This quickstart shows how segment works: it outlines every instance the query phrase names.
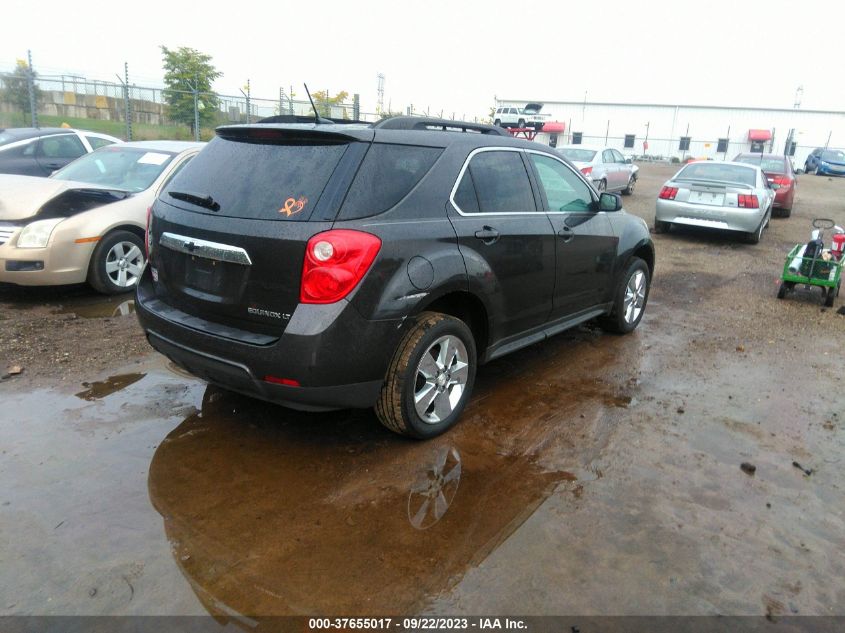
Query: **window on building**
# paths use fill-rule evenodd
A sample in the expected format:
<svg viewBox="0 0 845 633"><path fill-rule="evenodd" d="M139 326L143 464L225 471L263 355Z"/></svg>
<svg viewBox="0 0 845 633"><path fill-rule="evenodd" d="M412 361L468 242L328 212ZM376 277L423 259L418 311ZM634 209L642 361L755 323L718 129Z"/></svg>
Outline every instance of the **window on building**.
<svg viewBox="0 0 845 633"><path fill-rule="evenodd" d="M582 133L580 132L573 132L572 137L572 144L581 144L582 142Z"/></svg>
<svg viewBox="0 0 845 633"><path fill-rule="evenodd" d="M790 142L787 147L786 150L786 155L789 156L794 156L796 152L797 146L797 142Z"/></svg>
<svg viewBox="0 0 845 633"><path fill-rule="evenodd" d="M624 140L624 148L633 148L635 143L635 135L631 134L626 134Z"/></svg>
<svg viewBox="0 0 845 633"><path fill-rule="evenodd" d="M766 144L762 141L752 141L750 151L753 153L763 153L765 150L764 145Z"/></svg>
<svg viewBox="0 0 845 633"><path fill-rule="evenodd" d="M690 145L691 137L682 136L684 137L680 137L679 150L685 151L689 151Z"/></svg>
<svg viewBox="0 0 845 633"><path fill-rule="evenodd" d="M725 153L728 151L728 147L729 139L725 138L719 138L717 145L717 153Z"/></svg>
<svg viewBox="0 0 845 633"><path fill-rule="evenodd" d="M556 147L558 142L558 134L553 132L550 136L549 143L550 147Z"/></svg>

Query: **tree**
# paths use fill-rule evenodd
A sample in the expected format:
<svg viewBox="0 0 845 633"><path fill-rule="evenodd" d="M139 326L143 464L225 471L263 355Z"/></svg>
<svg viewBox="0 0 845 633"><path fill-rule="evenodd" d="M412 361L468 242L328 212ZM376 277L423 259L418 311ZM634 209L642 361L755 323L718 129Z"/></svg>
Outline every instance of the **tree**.
<svg viewBox="0 0 845 633"><path fill-rule="evenodd" d="M3 78L4 88L2 92L2 100L11 103L18 109L25 114L31 113L31 108L28 81L28 77L30 73L30 69L26 61L18 59L16 65L14 72L8 75ZM41 92L37 85L34 85L34 92L36 108L37 108L41 98ZM37 74L33 70L32 75L33 82Z"/></svg>
<svg viewBox="0 0 845 633"><path fill-rule="evenodd" d="M162 45L163 65L165 73L164 82L167 89L164 96L168 106L168 115L171 120L189 125L194 132L194 89L198 92L198 106L200 127L214 126L219 106L219 99L212 91L212 83L223 74L211 64L211 56L189 47L183 47L173 50Z"/></svg>
<svg viewBox="0 0 845 633"><path fill-rule="evenodd" d="M343 103L349 96L348 92L344 91L340 91L333 97L328 97L328 92L324 90L325 91L318 91L311 94L312 97L320 115L329 118L331 117L331 110L332 106L337 106ZM345 110L344 111L344 118L347 118Z"/></svg>

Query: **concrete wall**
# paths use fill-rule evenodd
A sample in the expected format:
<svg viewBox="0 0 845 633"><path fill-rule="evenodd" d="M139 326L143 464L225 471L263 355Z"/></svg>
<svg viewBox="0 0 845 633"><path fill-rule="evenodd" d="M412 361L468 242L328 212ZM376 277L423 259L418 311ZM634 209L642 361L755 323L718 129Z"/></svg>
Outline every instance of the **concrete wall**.
<svg viewBox="0 0 845 633"><path fill-rule="evenodd" d="M99 95L87 95L64 91L48 91L43 91L39 108L39 114L56 116L121 121L125 121L125 101L121 98ZM155 125L166 124L165 105L145 100L130 99L133 122ZM11 112L16 111L15 105L5 102L0 102L0 112Z"/></svg>

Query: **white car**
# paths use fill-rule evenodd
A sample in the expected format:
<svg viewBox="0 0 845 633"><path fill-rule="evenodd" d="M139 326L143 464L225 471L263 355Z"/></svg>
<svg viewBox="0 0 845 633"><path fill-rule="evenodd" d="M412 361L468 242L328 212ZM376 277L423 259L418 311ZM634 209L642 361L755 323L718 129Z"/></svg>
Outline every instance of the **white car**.
<svg viewBox="0 0 845 633"><path fill-rule="evenodd" d="M497 108L494 114L494 125L502 127L513 128L533 128L540 131L550 115L540 112L544 104L539 103L527 103L524 108L514 107L501 107Z"/></svg>
<svg viewBox="0 0 845 633"><path fill-rule="evenodd" d="M146 141L109 145L78 159L48 178L0 174L0 281L21 285L60 285L87 282L99 292L110 294L132 291L137 283L145 263L144 237L148 210L162 188L205 144L170 141Z"/></svg>
<svg viewBox="0 0 845 633"><path fill-rule="evenodd" d="M79 157L105 146L121 142L120 139L105 134L67 128L14 128L0 130L0 173L46 177Z"/></svg>

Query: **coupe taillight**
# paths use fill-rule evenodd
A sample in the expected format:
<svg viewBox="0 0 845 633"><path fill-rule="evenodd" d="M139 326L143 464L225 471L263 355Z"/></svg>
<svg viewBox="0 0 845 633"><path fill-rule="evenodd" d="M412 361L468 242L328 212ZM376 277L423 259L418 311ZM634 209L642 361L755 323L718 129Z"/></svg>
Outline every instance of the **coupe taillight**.
<svg viewBox="0 0 845 633"><path fill-rule="evenodd" d="M152 207L150 206L147 210L146 217L146 221L145 238L144 242L145 246L145 255L147 260L149 261L150 256L152 249L151 220L152 222Z"/></svg>
<svg viewBox="0 0 845 633"><path fill-rule="evenodd" d="M580 170L583 175L588 176L592 174L593 168L592 166L587 166L589 167L584 167Z"/></svg>
<svg viewBox="0 0 845 633"><path fill-rule="evenodd" d="M741 208L759 208L759 202L757 196L753 194L740 194L737 196L738 200L738 206Z"/></svg>
<svg viewBox="0 0 845 633"><path fill-rule="evenodd" d="M776 184L783 188L789 188L793 183L792 179L784 175L780 176L774 176L771 180L772 184Z"/></svg>
<svg viewBox="0 0 845 633"><path fill-rule="evenodd" d="M371 234L354 230L336 229L314 235L308 242L303 266L300 293L300 303L323 304L333 303L347 296L356 286L368 271L380 249L381 239Z"/></svg>
<svg viewBox="0 0 845 633"><path fill-rule="evenodd" d="M678 187L673 187L663 186L659 194L660 199L670 200L674 200L678 192Z"/></svg>

